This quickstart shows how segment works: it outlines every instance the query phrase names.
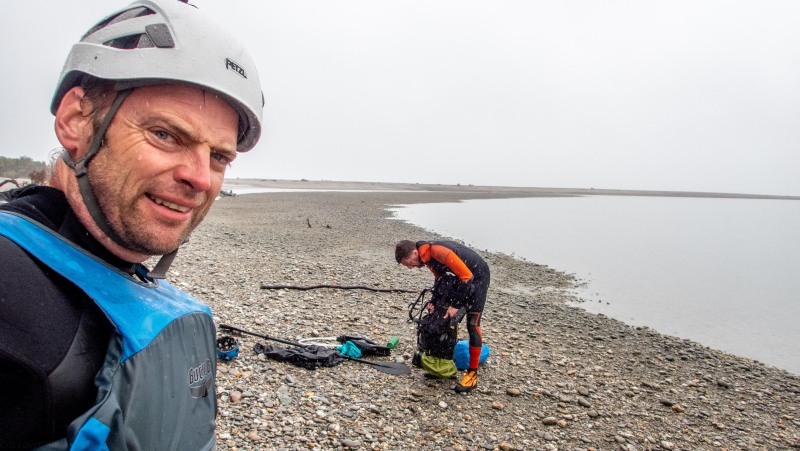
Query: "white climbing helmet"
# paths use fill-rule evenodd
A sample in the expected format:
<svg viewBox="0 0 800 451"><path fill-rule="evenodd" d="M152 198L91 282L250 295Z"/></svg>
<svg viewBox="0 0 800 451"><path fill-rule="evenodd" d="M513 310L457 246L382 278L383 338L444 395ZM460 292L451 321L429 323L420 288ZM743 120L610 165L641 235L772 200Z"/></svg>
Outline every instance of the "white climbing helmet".
<svg viewBox="0 0 800 451"><path fill-rule="evenodd" d="M239 133L236 150L243 152L250 150L260 138L264 101L257 71L251 56L233 36L210 17L192 5L179 0L140 0L107 17L94 26L72 48L63 68L51 106L51 111L54 115L63 97L71 87L79 85L83 76L88 75L115 82L115 89L120 90L161 83L180 83L189 84L214 93L227 101L239 114Z"/></svg>

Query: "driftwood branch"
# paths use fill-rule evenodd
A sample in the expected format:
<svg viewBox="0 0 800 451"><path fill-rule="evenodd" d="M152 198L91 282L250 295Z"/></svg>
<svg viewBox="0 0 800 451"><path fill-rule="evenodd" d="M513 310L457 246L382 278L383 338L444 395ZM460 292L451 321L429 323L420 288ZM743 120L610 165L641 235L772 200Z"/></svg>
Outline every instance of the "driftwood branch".
<svg viewBox="0 0 800 451"><path fill-rule="evenodd" d="M392 288L376 288L364 286L349 286L333 285L321 284L323 285L304 286L282 285L262 285L261 288L264 289L276 290L281 289L308 290L324 288L339 289L349 290L358 289L379 292L391 292L414 293L419 293L419 290L396 289Z"/></svg>
<svg viewBox="0 0 800 451"><path fill-rule="evenodd" d="M0 181L0 187L7 184L12 184L17 187L19 187L19 183L14 179L8 179L6 180Z"/></svg>

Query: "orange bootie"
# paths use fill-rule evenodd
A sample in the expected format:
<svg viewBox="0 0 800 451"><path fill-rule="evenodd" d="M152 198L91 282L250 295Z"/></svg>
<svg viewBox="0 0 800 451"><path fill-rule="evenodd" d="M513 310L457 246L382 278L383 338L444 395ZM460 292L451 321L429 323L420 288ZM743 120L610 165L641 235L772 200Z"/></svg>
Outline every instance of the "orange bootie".
<svg viewBox="0 0 800 451"><path fill-rule="evenodd" d="M456 392L460 393L464 393L469 392L473 390L477 387L477 381L478 379L477 370L469 369L462 378L460 382L453 388Z"/></svg>

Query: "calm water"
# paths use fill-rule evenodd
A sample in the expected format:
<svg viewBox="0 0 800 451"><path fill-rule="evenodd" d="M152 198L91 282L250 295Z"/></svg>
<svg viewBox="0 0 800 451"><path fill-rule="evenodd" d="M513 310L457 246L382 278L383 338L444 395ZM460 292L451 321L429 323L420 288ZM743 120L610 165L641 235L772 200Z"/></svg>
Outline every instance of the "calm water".
<svg viewBox="0 0 800 451"><path fill-rule="evenodd" d="M632 325L650 327L662 333L690 339L713 348L748 357L800 374L800 242L800 202L783 200L719 199L602 196L568 198L539 198L465 201L457 204L425 204L393 209L397 217L446 236L455 237L476 248L501 252L571 273L588 284L580 293L588 301L578 305L592 312L602 313Z"/></svg>
<svg viewBox="0 0 800 451"><path fill-rule="evenodd" d="M407 192L400 190L368 190L346 189L333 189L311 188L272 188L258 187L243 185L233 185L223 184L222 190L231 192L236 195L267 193L302 192L385 192ZM417 192L424 192L422 191L414 191Z"/></svg>

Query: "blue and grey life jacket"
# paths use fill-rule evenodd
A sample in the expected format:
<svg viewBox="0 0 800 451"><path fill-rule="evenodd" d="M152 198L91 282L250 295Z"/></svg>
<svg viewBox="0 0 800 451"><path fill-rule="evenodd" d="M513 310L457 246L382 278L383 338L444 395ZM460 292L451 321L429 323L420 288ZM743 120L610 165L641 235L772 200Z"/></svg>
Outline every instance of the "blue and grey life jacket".
<svg viewBox="0 0 800 451"><path fill-rule="evenodd" d="M117 331L112 335L103 366L94 379L99 391L95 405L71 423L65 438L39 448L45 450L110 450L214 449L216 401L214 382L216 372L214 330L210 309L186 293L161 280L147 279L144 266L136 265L141 280L134 279L73 245L52 231L27 218L9 212L0 212L0 234L15 242L42 263L72 282L86 293L103 311Z"/></svg>

